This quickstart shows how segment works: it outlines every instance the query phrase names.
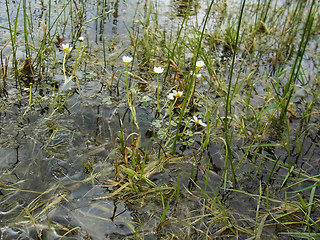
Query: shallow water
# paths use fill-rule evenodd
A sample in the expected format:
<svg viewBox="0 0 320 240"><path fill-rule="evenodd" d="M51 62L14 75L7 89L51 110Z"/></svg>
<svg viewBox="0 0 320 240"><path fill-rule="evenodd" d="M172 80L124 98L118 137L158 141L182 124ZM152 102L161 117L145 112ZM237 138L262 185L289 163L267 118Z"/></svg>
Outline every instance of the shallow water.
<svg viewBox="0 0 320 240"><path fill-rule="evenodd" d="M138 34L151 28L165 30L168 35L175 36L185 13L185 2L168 0L148 1L102 1L101 3L86 0L84 16L85 21L96 18L105 12L111 11L105 19L99 18L86 24L82 31L87 47L86 61L79 67L77 75L80 80L81 91L73 81L67 86L74 90L61 112L51 116L53 95L61 93L64 98L66 88L54 93L50 84L55 81L61 86L64 80L62 69L63 53L56 48L56 58L47 58L47 69L42 77L43 85L34 87L32 91L42 101L28 111L29 89L25 87L21 96L12 77L8 76L8 97L1 100L0 155L0 228L1 239L114 239L144 235L152 239L159 239L174 235L188 239L205 239L201 229L206 228L211 234L226 226L220 223L216 225L209 221L222 212L210 212L209 202L219 193L221 202L240 227L254 226L258 201L258 197L242 194L242 190L252 194L259 194L261 184L266 182L273 167L273 161L286 162L289 156L284 149L272 147L261 148L238 169L239 185L235 187L229 180L226 187L230 190L220 189L223 177L225 162L225 151L219 128L214 129L217 139L211 141L206 150L200 156L196 153L201 141L200 134L194 136L190 145L178 144L177 152L181 159L149 177L158 186L176 187L179 178L181 190L178 205L172 200L165 199L168 204L168 220L163 224L158 224L164 207L157 194L141 199L131 199L125 202L120 198L110 198L111 189L105 186L106 181L115 178L115 162L118 157L114 151L118 146L117 141L122 121L127 134L133 129L141 135L141 148L150 149L153 141L159 141L160 130L155 123L157 119L154 104L155 81L145 73L141 61L134 64L133 71L142 76L143 80L136 80L136 107L139 130L131 126L125 93L125 73L118 75L125 69L120 56L132 54L134 50L130 43L130 34ZM311 132L307 134L301 154L292 154L290 160L298 170L313 175L319 174L319 117L315 113L310 120ZM271 56L272 50L268 50L256 62L245 64L241 69L244 76L255 67L256 80L253 85L252 107L264 106L267 98L266 74L273 76L274 67L266 59ZM208 49L213 39L210 33L219 26L222 33L236 18L238 1L220 1L215 5L206 28ZM77 24L71 25L68 12L79 8L81 1L75 1L57 20L50 33L64 38L66 42L73 43ZM36 1L29 1L27 10L34 27L33 44L37 45L42 36L44 17L48 12L48 0L42 6ZM317 84L313 75L318 73L319 56L311 54L319 50L319 43L314 37L303 64L306 79L310 79L310 85L316 88ZM192 1L191 12L186 29L196 36L191 30L200 30L210 1ZM230 53L221 45L217 44L212 50L212 57L221 64L216 73L222 78L227 75ZM286 169L278 167L275 171L268 187L273 198L284 199L281 185L287 173ZM198 93L205 95L219 107L223 108L223 98L204 80ZM301 91L294 101L298 110L305 111L306 102L312 100L312 96L301 83ZM241 156L249 140L236 137L232 149L236 157ZM292 119L292 141L297 141L293 151L300 146L294 130L308 128L298 119ZM240 117L244 111L240 94L251 84L245 82L233 104ZM67 1L52 1L51 20L52 24ZM277 128L272 126L266 137L267 144L279 141ZM18 44L17 57L21 66L25 57L25 49L23 44ZM23 43L23 17L18 17L18 42ZM7 30L0 28L0 44L2 47L10 37ZM270 224L265 233L274 235L273 239L284 239L277 236L278 229ZM0 11L0 26L7 26L6 11L4 7ZM19 2L9 2L9 15L15 16ZM295 190L310 186L315 181L311 179L290 188ZM106 87L114 72L119 80L118 86ZM156 12L159 25L156 27L156 14L150 14L151 25L144 25L151 7ZM249 117L241 120L250 128L253 124ZM266 40L267 46L273 47L276 39ZM9 56L10 44L3 51L4 56ZM188 52L185 58L189 62L193 53ZM252 235L248 233L242 233L241 240ZM203 189L207 190L207 199L203 198ZM212 119L217 119L217 109L212 115ZM194 228L187 227L194 218ZM314 111L319 110L317 98ZM204 106L199 106L200 111L205 112ZM289 58L287 65L291 64L293 60ZM304 192L306 199L310 190ZM107 45L104 53L103 42ZM203 69L204 76L209 74ZM285 0L277 4L286 4ZM220 239L231 239L225 236Z"/></svg>

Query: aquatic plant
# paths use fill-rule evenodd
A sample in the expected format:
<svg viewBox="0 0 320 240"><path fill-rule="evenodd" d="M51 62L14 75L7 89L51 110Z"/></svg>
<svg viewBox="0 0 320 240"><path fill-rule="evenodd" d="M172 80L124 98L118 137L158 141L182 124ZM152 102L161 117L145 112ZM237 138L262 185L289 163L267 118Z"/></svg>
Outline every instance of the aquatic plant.
<svg viewBox="0 0 320 240"><path fill-rule="evenodd" d="M129 88L129 64L132 62L133 58L129 56L123 56L123 58L122 59L126 66L126 93L128 105L132 115L133 119L133 121L138 129L139 129L139 127L136 116L136 112L135 107L133 103L133 95Z"/></svg>
<svg viewBox="0 0 320 240"><path fill-rule="evenodd" d="M172 116L173 112L173 108L179 97L180 98L183 94L183 92L181 91L172 90L172 92L170 92L167 96L168 99L172 101L170 101L169 114L169 119L167 133L170 133L171 127Z"/></svg>
<svg viewBox="0 0 320 240"><path fill-rule="evenodd" d="M13 238L82 238L128 238L195 239L229 238L262 239L273 236L296 239L316 239L320 230L318 217L320 209L318 191L320 177L317 172L318 160L319 102L319 57L317 53L320 26L319 3L315 1L243 1L171 1L170 6L160 5L158 1L66 1L57 5L54 1L41 1L35 9L33 1L5 1L6 18L0 26L2 37L0 80L1 138L1 190L2 234L14 234ZM99 221L104 222L99 230L88 226L89 222L96 226ZM91 219L87 223L80 220L84 218ZM106 228L119 233L108 233Z"/></svg>
<svg viewBox="0 0 320 240"><path fill-rule="evenodd" d="M201 60L199 61L197 61L196 64L196 70L199 71L204 65L205 67L205 63Z"/></svg>
<svg viewBox="0 0 320 240"><path fill-rule="evenodd" d="M193 118L189 121L194 122L195 125L199 125L204 127L208 126L204 123L203 122L200 118L199 120L197 116L193 116Z"/></svg>
<svg viewBox="0 0 320 240"><path fill-rule="evenodd" d="M159 96L160 92L159 85L159 74L161 74L164 70L164 68L160 67L154 67L154 71L157 75L157 87L156 91L157 99L157 110L159 113L160 109L160 103Z"/></svg>
<svg viewBox="0 0 320 240"><path fill-rule="evenodd" d="M183 95L183 92L181 91L172 90L172 92L170 92L167 96L168 99L171 100L175 100L179 98Z"/></svg>
<svg viewBox="0 0 320 240"><path fill-rule="evenodd" d="M71 48L67 42L66 44L62 44L62 49L64 53L63 64L63 72L65 79L64 85L67 85L68 83L72 78L72 76L68 77L67 78L66 68L66 66L65 68L68 53L72 50L72 46Z"/></svg>

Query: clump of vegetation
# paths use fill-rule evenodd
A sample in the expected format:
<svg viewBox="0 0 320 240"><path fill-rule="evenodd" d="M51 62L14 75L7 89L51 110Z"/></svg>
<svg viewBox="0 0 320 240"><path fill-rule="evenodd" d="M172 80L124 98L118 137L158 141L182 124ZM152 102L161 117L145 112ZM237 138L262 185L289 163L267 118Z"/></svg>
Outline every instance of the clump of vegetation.
<svg viewBox="0 0 320 240"><path fill-rule="evenodd" d="M317 53L320 33L319 22L319 4L316 0L281 2L276 1L206 2L201 5L196 1L175 1L170 17L163 13L167 6L159 6L157 1L130 2L110 1L85 2L65 1L59 5L50 1L41 1L38 12L31 12L34 3L23 0L19 2L5 2L6 25L0 26L2 34L0 58L1 136L1 154L5 159L0 180L2 211L6 217L1 231L11 236L44 239L77 237L85 239L105 237L112 239L140 239L152 235L162 239L201 239L230 238L263 239L270 235L286 239L319 239L319 160L316 155L319 150L319 57ZM97 233L82 221L80 215L114 226L115 232ZM122 26L121 13L131 8L132 19ZM130 210L131 219L120 216ZM113 203L113 213L104 206ZM66 212L64 222L56 217Z"/></svg>

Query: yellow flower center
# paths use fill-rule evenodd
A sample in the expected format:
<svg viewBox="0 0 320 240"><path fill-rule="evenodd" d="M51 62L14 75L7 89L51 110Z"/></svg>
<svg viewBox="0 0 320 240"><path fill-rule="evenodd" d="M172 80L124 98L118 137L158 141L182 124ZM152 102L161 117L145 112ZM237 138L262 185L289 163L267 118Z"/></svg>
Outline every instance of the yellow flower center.
<svg viewBox="0 0 320 240"><path fill-rule="evenodd" d="M181 94L177 92L174 96L175 98L179 98L181 95Z"/></svg>

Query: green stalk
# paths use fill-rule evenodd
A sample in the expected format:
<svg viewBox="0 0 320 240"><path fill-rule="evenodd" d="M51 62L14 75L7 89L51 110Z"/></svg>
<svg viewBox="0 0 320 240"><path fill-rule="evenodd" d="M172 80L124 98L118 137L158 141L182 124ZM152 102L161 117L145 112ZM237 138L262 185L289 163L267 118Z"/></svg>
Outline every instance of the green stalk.
<svg viewBox="0 0 320 240"><path fill-rule="evenodd" d="M103 52L104 68L106 68L107 67L106 52L105 35L105 24L104 24L106 16L105 18L105 7L103 7L102 15L103 15L102 19L101 20L102 36ZM104 0L103 6L105 6L105 2Z"/></svg>
<svg viewBox="0 0 320 240"><path fill-rule="evenodd" d="M162 198L161 197L162 201L163 207L163 212L161 217L160 220L160 225L163 224L166 219L166 215L168 211L170 201L168 200L167 204L165 205L163 197L163 195L161 192Z"/></svg>
<svg viewBox="0 0 320 240"><path fill-rule="evenodd" d="M49 120L55 113L57 111L63 107L66 103L72 92L72 90L70 89L68 89L68 93L65 99L61 105L60 101L59 100L59 104L53 111L49 116L47 119Z"/></svg>
<svg viewBox="0 0 320 240"><path fill-rule="evenodd" d="M66 84L68 79L67 79L65 66L66 60L67 52L64 52L63 65L63 71L65 79L65 84Z"/></svg>
<svg viewBox="0 0 320 240"><path fill-rule="evenodd" d="M157 72L157 91L156 89L157 93L156 92L157 96L157 111L160 112L160 108L159 97L159 90L160 92L159 85L159 75Z"/></svg>
<svg viewBox="0 0 320 240"><path fill-rule="evenodd" d="M28 20L29 32L34 32L33 18L31 6L30 2L29 0L28 14L28 18L27 18ZM33 34L30 34L29 37L30 37L29 44L31 40L32 43L28 45L31 46L29 45L34 46L38 45L35 42ZM45 16L44 18L46 23L47 14L45 11Z"/></svg>
<svg viewBox="0 0 320 240"><path fill-rule="evenodd" d="M275 169L278 165L278 163L280 159L280 157L278 157L276 161L275 161L273 166L270 172L266 181L266 182L265 186L264 191L265 189L269 184L272 176L275 170Z"/></svg>
<svg viewBox="0 0 320 240"><path fill-rule="evenodd" d="M171 153L174 154L176 149L176 145L179 138L180 138L180 134L179 130L181 125L182 119L184 115L186 108L190 102L192 97L192 94L193 90L195 87L196 78L192 78L191 85L192 86L187 87L185 95L187 98L184 100L179 117L179 122L178 120L176 135L173 142ZM194 69L193 74L194 74L196 66L195 62L197 61L203 38L205 29L214 1L212 0L209 6L205 19L201 33L198 45L197 50L195 54L194 61ZM178 37L180 34L181 33L178 33ZM168 70L170 68L167 68L167 72ZM181 31L181 30L182 29L178 30Z"/></svg>
<svg viewBox="0 0 320 240"><path fill-rule="evenodd" d="M51 0L49 0L48 5L48 29L47 27L48 32L47 33L49 38L50 38L50 34L51 24Z"/></svg>
<svg viewBox="0 0 320 240"><path fill-rule="evenodd" d="M173 107L177 100L176 97L174 101L170 101L169 116L169 120L167 133L169 134L171 127L171 123L172 115Z"/></svg>
<svg viewBox="0 0 320 240"><path fill-rule="evenodd" d="M311 230L310 225L313 225L308 223L310 222L308 221L312 220L311 217L312 206L315 204L314 199L316 188L317 187L313 187L311 190L310 196L309 198L309 202L307 211L308 211L306 215L306 220L305 220L307 228L308 226L308 231L309 233L312 232L312 228Z"/></svg>
<svg viewBox="0 0 320 240"><path fill-rule="evenodd" d="M26 56L27 58L30 57L30 53L28 39L28 31L27 20L28 18L26 10L26 0L23 0L23 9L24 25L24 32L25 46Z"/></svg>
<svg viewBox="0 0 320 240"><path fill-rule="evenodd" d="M289 119L284 119L286 120L287 134L287 138L283 139L283 145L285 146L287 153L287 161L290 168L291 166L291 141L290 128ZM286 143L285 141L286 139Z"/></svg>
<svg viewBox="0 0 320 240"><path fill-rule="evenodd" d="M33 105L32 104L32 83L30 83L29 90L29 106Z"/></svg>
<svg viewBox="0 0 320 240"><path fill-rule="evenodd" d="M128 67L129 69L129 64L126 64L126 92L128 103L130 106L129 101L129 71Z"/></svg>
<svg viewBox="0 0 320 240"><path fill-rule="evenodd" d="M261 20L263 21L261 22L265 22L267 18L270 7L270 5L272 1L268 0L264 2L264 5L262 11L263 16Z"/></svg>
<svg viewBox="0 0 320 240"><path fill-rule="evenodd" d="M231 100L232 102L231 94L231 90L232 80L235 62L238 46L242 16L243 16L243 12L246 0L241 1L241 5L238 24L237 29L237 33L236 38L233 55L232 62L230 69L230 71L228 83L228 87L226 100L225 109L224 128L225 132L226 148L226 162L230 162L232 178L234 185L236 185L236 180L235 171L234 169L231 148L231 142L232 136L233 135L229 136L229 123L228 119L229 117L229 113L231 113ZM226 177L223 178L226 180ZM226 175L226 170L225 173Z"/></svg>
<svg viewBox="0 0 320 240"><path fill-rule="evenodd" d="M131 112L133 120L131 123L131 127L133 132L133 122L135 123L135 124L138 130L139 128L139 126L137 121L135 108L133 104L133 98L129 90L129 63L125 63L126 65L126 94L129 108Z"/></svg>
<svg viewBox="0 0 320 240"><path fill-rule="evenodd" d="M281 122L283 123L286 116L286 115L288 108L293 92L294 88L293 87L299 74L303 57L305 52L306 47L310 37L313 23L314 19L314 15L316 11L313 11L315 3L315 0L313 0L310 7L307 19L299 46L296 58L293 66L291 70L290 77L284 88L283 95L281 103L282 107L280 118Z"/></svg>
<svg viewBox="0 0 320 240"><path fill-rule="evenodd" d="M69 9L70 23L71 30L71 34L72 42L74 42L75 38L74 40L74 35L73 33L75 32L74 28L74 24L73 9L72 4L71 2ZM65 23L67 24L67 20Z"/></svg>
<svg viewBox="0 0 320 240"><path fill-rule="evenodd" d="M77 64L79 58L81 46L81 40L79 40L79 43L76 56L74 62L73 72L72 74L74 78L76 76L76 72Z"/></svg>
<svg viewBox="0 0 320 240"><path fill-rule="evenodd" d="M48 26L46 25L44 25L42 39L40 40L41 44L38 50L36 50L37 52L36 56L34 60L35 62L36 60L39 71L39 75L42 80L43 76L43 72L44 72L46 68L43 66L46 66L46 64L44 60L44 54L46 47L47 44L48 46L47 38L48 34L47 29L48 31ZM34 39L32 35L30 35L33 46L37 45L34 41ZM44 13L44 18L47 23L48 16L47 12ZM30 16L32 16L31 11L30 9ZM31 25L33 26L32 22L31 20ZM32 17L31 18L32 20ZM33 32L33 29L32 30Z"/></svg>
<svg viewBox="0 0 320 240"><path fill-rule="evenodd" d="M51 32L52 28L57 25L56 24L56 23L61 16L64 12L66 8L69 4L71 1L72 0L69 0L63 7L62 9L52 24L49 28L48 32ZM51 37L50 42L52 42L54 37L55 37L55 35L54 33Z"/></svg>
<svg viewBox="0 0 320 240"><path fill-rule="evenodd" d="M180 27L178 30L177 34L177 38L175 39L175 43L171 52L168 48L168 58L166 72L164 77L163 80L164 81L166 80L169 73L170 68L171 64L171 59L174 59L175 53L175 51L178 45L181 33L184 26L188 18L188 16L186 13L185 17L184 17ZM190 8L190 3L189 5L190 0L188 0L188 8ZM186 10L188 11L190 10ZM209 11L210 13L210 10Z"/></svg>
<svg viewBox="0 0 320 240"><path fill-rule="evenodd" d="M315 99L311 102L313 103L307 104L304 116L303 115L303 119L305 119L305 130L301 130L302 126L301 127L299 131L297 131L297 134L302 134L299 136L297 135L295 141L296 141L301 138L301 136L303 133L302 141L299 142L299 149L297 152L296 158L299 159L301 155L303 148L305 144L305 141L309 133L311 126L309 123L311 118L311 113L313 106L316 102L316 100L318 96L318 94L313 93L313 99Z"/></svg>
<svg viewBox="0 0 320 240"><path fill-rule="evenodd" d="M260 0L256 1L258 2L257 5L257 7L255 11L256 12L255 19L255 27L257 27L258 17L258 15L260 7Z"/></svg>
<svg viewBox="0 0 320 240"><path fill-rule="evenodd" d="M51 225L50 220L48 216L48 211L46 211L46 216L48 228L48 236L49 240L51 240Z"/></svg>
<svg viewBox="0 0 320 240"><path fill-rule="evenodd" d="M22 92L21 82L20 82L16 56L16 48L15 43L16 45L17 28L17 24L19 13L20 6L21 4L21 0L20 0L17 11L15 19L15 23L14 30L13 32L11 25L11 20L10 16L9 11L8 1L6 0L6 9L8 21L8 26L10 34L11 41L12 47L13 58L12 63L13 61L13 67L15 71L15 77L18 82L19 88L20 88L20 92Z"/></svg>

